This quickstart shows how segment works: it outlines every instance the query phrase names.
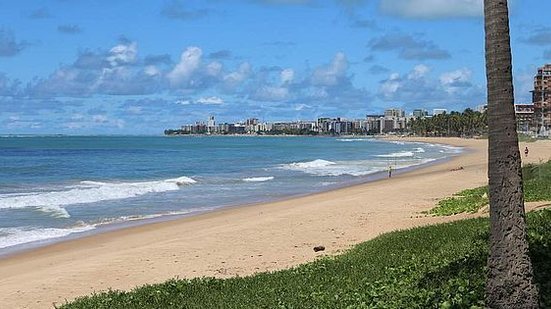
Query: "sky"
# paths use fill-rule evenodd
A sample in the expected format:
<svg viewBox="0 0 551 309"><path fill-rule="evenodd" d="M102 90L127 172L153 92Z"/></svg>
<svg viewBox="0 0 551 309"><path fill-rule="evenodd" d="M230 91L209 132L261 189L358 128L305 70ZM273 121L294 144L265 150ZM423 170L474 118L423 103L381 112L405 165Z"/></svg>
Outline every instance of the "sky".
<svg viewBox="0 0 551 309"><path fill-rule="evenodd" d="M415 108L459 110L484 104L486 97L482 0L165 0L20 0L4 2L0 8L0 134L161 134L164 129L205 120L212 114L218 122L235 122L253 117L266 121L306 120L321 117L363 118L367 114L381 113L385 108L398 107L410 112ZM538 67L551 62L551 24L547 15L551 10L551 0L510 0L511 36L516 103L530 102L534 75Z"/></svg>

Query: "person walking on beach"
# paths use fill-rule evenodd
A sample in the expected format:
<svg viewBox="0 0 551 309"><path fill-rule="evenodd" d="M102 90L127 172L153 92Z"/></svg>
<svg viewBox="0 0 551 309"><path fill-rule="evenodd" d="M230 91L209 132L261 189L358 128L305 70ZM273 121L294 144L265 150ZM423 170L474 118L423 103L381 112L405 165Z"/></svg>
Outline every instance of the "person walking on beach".
<svg viewBox="0 0 551 309"><path fill-rule="evenodd" d="M388 178L391 178L392 174L392 165L389 165L388 174Z"/></svg>
<svg viewBox="0 0 551 309"><path fill-rule="evenodd" d="M525 157L527 157L529 153L529 151L528 147L525 147L524 153L525 155Z"/></svg>

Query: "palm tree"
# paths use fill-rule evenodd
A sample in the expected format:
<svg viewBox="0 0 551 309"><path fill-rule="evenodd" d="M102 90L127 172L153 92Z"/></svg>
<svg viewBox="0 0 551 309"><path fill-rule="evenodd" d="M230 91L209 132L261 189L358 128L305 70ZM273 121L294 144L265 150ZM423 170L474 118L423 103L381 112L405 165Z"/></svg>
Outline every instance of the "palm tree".
<svg viewBox="0 0 551 309"><path fill-rule="evenodd" d="M489 179L490 215L490 254L488 260L488 276L486 290L486 305L490 308L538 308L538 292L533 280L533 273L528 251L522 181L521 161L515 122L512 76L512 67L507 0L484 0L486 56L486 68L488 95L489 159L488 163Z"/></svg>

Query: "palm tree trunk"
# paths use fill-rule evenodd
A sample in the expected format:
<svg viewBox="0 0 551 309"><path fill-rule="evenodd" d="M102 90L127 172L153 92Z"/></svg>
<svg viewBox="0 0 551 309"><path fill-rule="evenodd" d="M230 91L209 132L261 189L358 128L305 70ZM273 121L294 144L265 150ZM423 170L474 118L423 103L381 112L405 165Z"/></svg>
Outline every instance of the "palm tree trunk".
<svg viewBox="0 0 551 309"><path fill-rule="evenodd" d="M532 267L528 252L522 180L521 160L515 122L509 25L507 0L484 0L485 29L486 33L486 67L488 95L489 159L488 165L491 231L490 240L490 254L488 260L488 277L486 289L486 305L490 308L538 308L538 292L533 280Z"/></svg>

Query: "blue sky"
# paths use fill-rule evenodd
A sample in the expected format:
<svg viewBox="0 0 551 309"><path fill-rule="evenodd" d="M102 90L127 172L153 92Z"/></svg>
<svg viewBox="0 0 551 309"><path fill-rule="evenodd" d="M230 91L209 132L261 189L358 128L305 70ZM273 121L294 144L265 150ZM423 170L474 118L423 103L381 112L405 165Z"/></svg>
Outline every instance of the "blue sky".
<svg viewBox="0 0 551 309"><path fill-rule="evenodd" d="M388 107L400 107L410 110L417 107L459 110L485 103L482 0L178 0L156 1L116 0L21 0L4 3L0 8L0 134L31 133L104 134L160 134L163 129L216 116L217 120L232 122L255 116L265 121L313 119L319 116L359 118L368 113L377 113ZM516 102L528 102L535 68L551 61L551 26L546 13L551 11L551 1L534 0L510 1Z"/></svg>

